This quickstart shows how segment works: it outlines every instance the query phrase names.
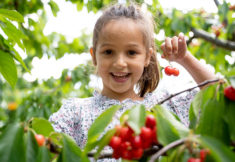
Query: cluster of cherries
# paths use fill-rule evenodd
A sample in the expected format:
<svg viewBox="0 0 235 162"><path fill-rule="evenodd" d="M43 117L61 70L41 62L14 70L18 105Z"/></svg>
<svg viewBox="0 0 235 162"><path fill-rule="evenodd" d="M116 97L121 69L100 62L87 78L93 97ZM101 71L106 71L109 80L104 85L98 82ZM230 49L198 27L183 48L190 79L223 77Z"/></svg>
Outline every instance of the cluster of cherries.
<svg viewBox="0 0 235 162"><path fill-rule="evenodd" d="M179 70L177 68L170 66L166 66L164 69L165 74L170 75L168 76L172 75L177 76L179 75Z"/></svg>
<svg viewBox="0 0 235 162"><path fill-rule="evenodd" d="M224 91L224 95L229 99L233 101L235 101L235 89L231 86L229 86L225 88Z"/></svg>
<svg viewBox="0 0 235 162"><path fill-rule="evenodd" d="M156 125L156 121L153 115L147 115L146 119L145 126L141 127L141 131L139 135L135 135L133 130L126 124L124 126L118 125L115 127L116 131L114 136L110 139L109 146L112 147L113 151L113 158L117 159L121 158L125 159L130 160L136 159L137 160L141 158L145 149L149 148L154 144L158 144L156 130L157 129Z"/></svg>
<svg viewBox="0 0 235 162"><path fill-rule="evenodd" d="M201 149L200 152L200 157L196 158L191 157L191 158L188 159L188 162L204 162L206 158L207 154L210 154L209 150L205 149Z"/></svg>

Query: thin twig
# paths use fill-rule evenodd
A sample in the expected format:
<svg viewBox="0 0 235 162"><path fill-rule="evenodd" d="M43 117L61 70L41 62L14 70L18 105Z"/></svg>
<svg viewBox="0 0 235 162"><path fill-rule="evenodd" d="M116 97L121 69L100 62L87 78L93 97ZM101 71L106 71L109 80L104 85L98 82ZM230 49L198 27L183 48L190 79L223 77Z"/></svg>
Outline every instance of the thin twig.
<svg viewBox="0 0 235 162"><path fill-rule="evenodd" d="M161 149L150 158L149 162L153 162L161 156L163 155L169 150L182 144L187 142L188 141L196 141L194 140L201 136L198 135L194 135L196 136L188 137L181 139L175 141L167 145Z"/></svg>
<svg viewBox="0 0 235 162"><path fill-rule="evenodd" d="M190 91L196 88L205 86L206 85L211 83L215 83L220 81L220 79L215 79L213 80L207 80L195 86L182 91L178 92L174 94L172 94L168 97L157 103L157 104L161 105L162 104L168 100L178 95L187 91Z"/></svg>
<svg viewBox="0 0 235 162"><path fill-rule="evenodd" d="M211 43L216 45L217 46L228 50L235 51L235 42L232 41L219 39L213 36L209 33L203 30L199 29L191 28L193 29L191 29L194 34L194 37L197 38L201 38Z"/></svg>
<svg viewBox="0 0 235 162"><path fill-rule="evenodd" d="M106 151L102 152L99 156L98 159L111 158L112 158L112 152L104 152ZM97 153L95 152L90 152L86 155L88 155L88 157L95 157L93 156Z"/></svg>
<svg viewBox="0 0 235 162"><path fill-rule="evenodd" d="M153 162L157 159L162 155L164 154L169 150L177 146L182 144L187 140L189 139L187 138L183 138L185 139L181 139L173 142L164 147L155 154L150 158L149 162Z"/></svg>
<svg viewBox="0 0 235 162"><path fill-rule="evenodd" d="M191 37L186 41L187 45L188 47L189 45L195 37L193 36Z"/></svg>

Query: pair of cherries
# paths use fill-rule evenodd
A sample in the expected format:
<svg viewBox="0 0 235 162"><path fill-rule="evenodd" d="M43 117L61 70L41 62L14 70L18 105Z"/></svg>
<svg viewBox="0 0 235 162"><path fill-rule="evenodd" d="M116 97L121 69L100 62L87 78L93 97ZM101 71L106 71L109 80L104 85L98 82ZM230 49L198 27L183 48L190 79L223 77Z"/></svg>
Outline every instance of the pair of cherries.
<svg viewBox="0 0 235 162"><path fill-rule="evenodd" d="M171 76L171 75L178 76L179 74L179 70L177 68L170 66L166 66L164 69L165 74Z"/></svg>

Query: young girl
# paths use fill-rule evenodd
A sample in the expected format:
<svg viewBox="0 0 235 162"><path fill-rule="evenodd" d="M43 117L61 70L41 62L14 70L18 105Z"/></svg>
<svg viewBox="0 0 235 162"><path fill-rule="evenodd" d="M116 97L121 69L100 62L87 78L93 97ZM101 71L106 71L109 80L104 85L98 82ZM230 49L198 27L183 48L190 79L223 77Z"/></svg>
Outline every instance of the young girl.
<svg viewBox="0 0 235 162"><path fill-rule="evenodd" d="M156 104L160 99L166 97L166 93L158 92L151 93L156 89L159 82L160 74L156 57L156 50L153 37L154 33L154 24L152 19L149 15L142 12L141 9L134 5L125 6L123 5L114 5L104 11L103 15L96 22L93 35L93 46L90 51L93 63L97 70L98 75L102 78L103 86L101 93L95 91L93 96L88 98L75 98L67 100L62 106L59 111L50 116L50 120L53 124L54 129L59 132L63 132L73 137L79 146L83 148L87 140L87 133L89 128L95 119L105 110L111 106L117 104L123 107L117 112L113 122L109 125L109 129L117 124L122 113L126 110L137 104L143 104L146 108L150 108ZM214 79L215 76L203 65L187 51L187 47L185 39L183 35L179 35L172 38L167 38L160 48L163 50L163 57L170 61L174 61L182 65L190 73L197 83L210 79ZM184 124L188 125L188 110L192 99L195 93L187 92L183 97L177 96L166 103L166 107L178 115Z"/></svg>

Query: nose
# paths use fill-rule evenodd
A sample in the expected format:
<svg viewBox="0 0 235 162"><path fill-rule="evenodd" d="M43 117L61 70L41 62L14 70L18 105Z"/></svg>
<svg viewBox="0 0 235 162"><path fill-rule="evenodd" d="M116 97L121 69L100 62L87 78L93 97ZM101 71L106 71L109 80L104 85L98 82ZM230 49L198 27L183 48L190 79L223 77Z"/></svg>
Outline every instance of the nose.
<svg viewBox="0 0 235 162"><path fill-rule="evenodd" d="M114 66L118 68L122 68L127 66L127 60L124 55L120 54L116 56L114 62Z"/></svg>

